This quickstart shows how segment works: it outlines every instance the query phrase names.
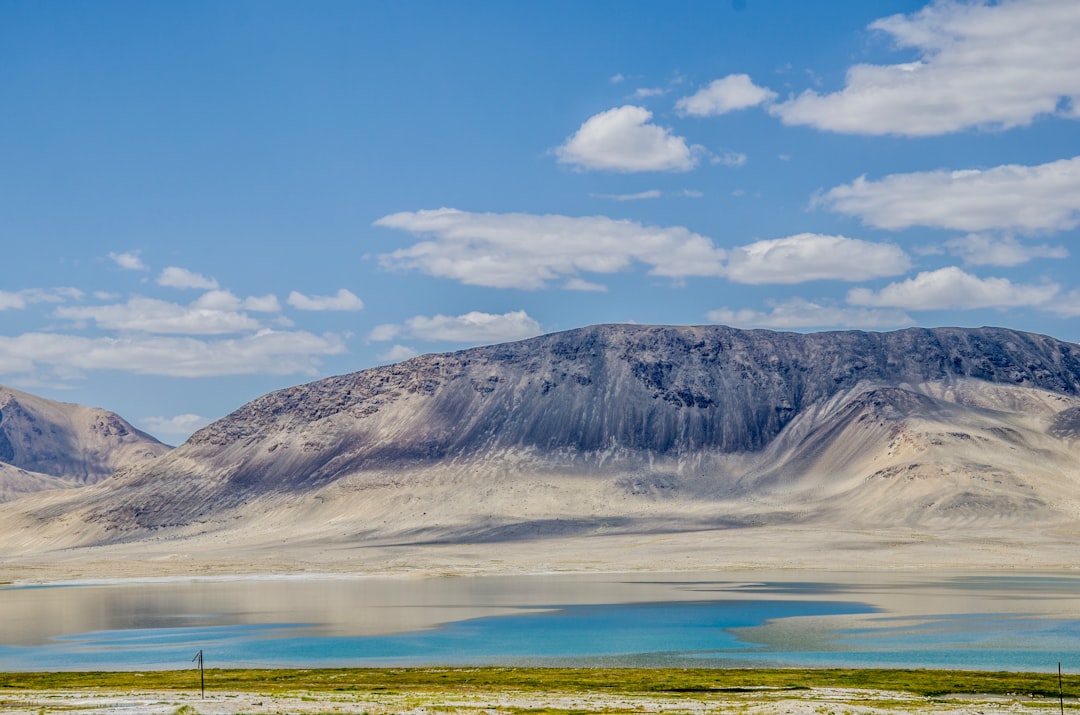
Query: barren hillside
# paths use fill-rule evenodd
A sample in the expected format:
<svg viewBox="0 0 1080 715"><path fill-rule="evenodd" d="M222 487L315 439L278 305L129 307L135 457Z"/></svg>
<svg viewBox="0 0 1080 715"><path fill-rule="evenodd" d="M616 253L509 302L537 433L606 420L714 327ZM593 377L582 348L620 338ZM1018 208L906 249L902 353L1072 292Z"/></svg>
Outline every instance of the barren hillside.
<svg viewBox="0 0 1080 715"><path fill-rule="evenodd" d="M530 564L685 557L696 564L734 558L723 550L746 542L822 560L832 538L848 549L886 549L901 543L944 560L983 558L968 546L1000 540L1010 558L1039 548L1074 544L1080 508L1080 347L1047 337L1001 329L912 329L888 333L844 332L802 334L709 327L660 327L604 325L448 354L432 355L267 394L195 434L187 443L155 461L127 468L98 486L21 501L0 514L13 554L92 546L120 550L136 544L169 552L275 554L284 558L366 558L405 549L416 558L461 560L463 544L480 549L487 560L529 551ZM590 561L581 555L586 544L599 555Z"/></svg>

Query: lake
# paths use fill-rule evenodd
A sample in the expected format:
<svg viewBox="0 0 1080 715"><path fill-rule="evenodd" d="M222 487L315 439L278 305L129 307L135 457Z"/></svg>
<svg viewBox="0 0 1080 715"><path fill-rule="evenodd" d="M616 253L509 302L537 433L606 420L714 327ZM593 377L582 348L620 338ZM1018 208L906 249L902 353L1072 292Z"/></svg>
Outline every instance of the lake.
<svg viewBox="0 0 1080 715"><path fill-rule="evenodd" d="M247 578L201 578L0 587L0 671L189 668L196 651L203 650L207 667L297 667L435 665L694 666L719 667L794 666L936 667L970 669L1050 671L1080 667L1080 573L778 572L359 577L313 575Z"/></svg>

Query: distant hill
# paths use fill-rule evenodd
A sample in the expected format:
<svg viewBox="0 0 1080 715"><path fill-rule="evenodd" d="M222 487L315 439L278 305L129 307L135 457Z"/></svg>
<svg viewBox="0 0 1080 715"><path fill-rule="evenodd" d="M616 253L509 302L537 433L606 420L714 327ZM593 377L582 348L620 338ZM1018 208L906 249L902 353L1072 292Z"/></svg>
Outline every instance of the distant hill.
<svg viewBox="0 0 1080 715"><path fill-rule="evenodd" d="M116 414L105 410L49 400L0 385L0 502L40 490L96 484L119 468L140 463L164 454L171 448L134 427Z"/></svg>
<svg viewBox="0 0 1080 715"><path fill-rule="evenodd" d="M619 534L651 547L694 533L698 550L726 544L761 543L770 534L807 534L781 546L814 550L830 534L843 532L880 543L911 543L923 548L998 535L1003 539L1073 539L1080 508L1080 346L1048 337L998 328L911 329L885 333L852 331L803 334L726 328L600 325L512 343L428 356L268 393L196 433L187 443L157 459L124 468L114 478L73 495L22 501L0 514L13 548L25 553L70 546L169 542L169 548L287 549L295 545L341 552L372 547L447 548L462 544L599 543Z"/></svg>

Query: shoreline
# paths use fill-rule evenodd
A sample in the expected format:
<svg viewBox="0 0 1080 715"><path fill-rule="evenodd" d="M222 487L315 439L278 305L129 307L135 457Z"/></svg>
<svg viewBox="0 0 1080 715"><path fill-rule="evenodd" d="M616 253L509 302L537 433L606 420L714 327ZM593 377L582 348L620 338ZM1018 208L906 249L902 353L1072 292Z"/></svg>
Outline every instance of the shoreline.
<svg viewBox="0 0 1080 715"><path fill-rule="evenodd" d="M349 713L375 715L429 715L432 711L454 715L519 715L523 713L575 712L584 715L634 712L661 715L705 715L718 712L740 712L752 715L817 715L830 712L870 715L899 712L926 715L1046 714L1048 706L1058 707L1057 674L849 669L657 670L651 669L355 669L279 671L207 671L205 696L200 693L199 679L194 670L154 673L0 674L0 710L20 715L55 709L78 713L122 711L139 715L238 715L242 713ZM1075 677L1070 676L1061 707L1077 708Z"/></svg>

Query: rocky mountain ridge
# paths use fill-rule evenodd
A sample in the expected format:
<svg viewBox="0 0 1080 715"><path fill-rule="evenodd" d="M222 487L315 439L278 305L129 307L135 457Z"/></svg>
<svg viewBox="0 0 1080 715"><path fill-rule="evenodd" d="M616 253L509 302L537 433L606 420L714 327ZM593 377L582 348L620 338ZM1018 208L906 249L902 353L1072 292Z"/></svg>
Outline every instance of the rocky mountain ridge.
<svg viewBox="0 0 1080 715"><path fill-rule="evenodd" d="M19 501L17 510L0 517L19 526L17 549L153 542L263 547L270 543L307 544L335 550L365 549L380 544L527 543L608 535L735 534L733 530L830 529L859 533L889 530L965 539L986 529L1029 534L1072 533L1080 515L1080 347L1050 337L996 328L911 329L886 333L854 331L808 334L701 327L602 325L516 342L418 358L269 393L198 432L185 444L155 461L123 469L112 479L69 497Z"/></svg>

